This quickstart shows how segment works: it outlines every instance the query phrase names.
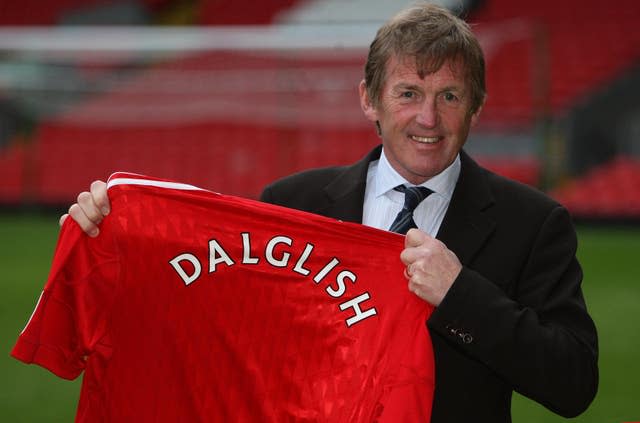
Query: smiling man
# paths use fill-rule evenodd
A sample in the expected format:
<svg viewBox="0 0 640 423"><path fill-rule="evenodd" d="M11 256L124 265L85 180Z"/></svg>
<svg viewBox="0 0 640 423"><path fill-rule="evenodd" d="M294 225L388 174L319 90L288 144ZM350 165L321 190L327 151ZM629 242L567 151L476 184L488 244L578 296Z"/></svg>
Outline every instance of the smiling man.
<svg viewBox="0 0 640 423"><path fill-rule="evenodd" d="M410 183L418 185L440 173L453 163L466 140L470 129L477 121L481 106L473 110L464 72L463 63L455 58L449 59L436 70L421 77L415 62L404 58L391 57L386 65L387 77L381 93L377 96L370 94L366 81L361 82L359 88L362 108L367 118L378 125L384 148L384 153L392 168Z"/></svg>
<svg viewBox="0 0 640 423"><path fill-rule="evenodd" d="M290 176L265 188L262 200L388 230L398 214L408 212L412 219L401 258L405 264L409 290L438 308L425 324L431 332L436 362L436 387L431 422L511 422L511 394L515 390L567 418L584 412L596 394L598 381L596 328L586 309L581 290L582 272L575 256L576 238L569 215L563 207L537 191L482 169L462 150L469 132L478 120L485 100L485 68L482 50L467 24L440 7L423 3L399 13L380 29L371 45L365 69L365 78L359 85L361 107L381 138L382 144L353 166L317 169Z"/></svg>
<svg viewBox="0 0 640 423"><path fill-rule="evenodd" d="M581 289L582 271L576 257L577 239L568 213L563 207L536 190L499 176L477 165L463 150L469 132L479 118L485 99L485 68L482 50L468 25L444 8L421 3L400 13L381 27L371 45L365 69L365 77L359 86L360 102L365 115L380 136L382 143L357 163L350 166L315 169L289 176L266 187L261 197L263 201L406 234L405 249L399 258L406 266L408 289L437 308L425 324L431 334L436 363L436 385L431 422L511 422L511 394L515 390L563 416L570 417L583 413L595 396L598 380L596 328L586 309ZM109 205L104 183L95 181L90 192L81 193L69 213L87 233L95 235ZM389 290L405 289L390 285Z"/></svg>

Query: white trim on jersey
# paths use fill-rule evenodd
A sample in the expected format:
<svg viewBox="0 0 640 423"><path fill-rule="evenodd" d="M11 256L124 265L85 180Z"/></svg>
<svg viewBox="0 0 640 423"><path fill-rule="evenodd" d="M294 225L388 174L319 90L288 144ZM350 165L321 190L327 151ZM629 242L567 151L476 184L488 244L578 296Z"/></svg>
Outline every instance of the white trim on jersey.
<svg viewBox="0 0 640 423"><path fill-rule="evenodd" d="M149 186L172 189L186 190L190 190L207 191L207 190L188 184L182 183L163 181L143 179L129 178L121 177L113 179L109 179L107 186L108 189L114 186L119 185L136 185Z"/></svg>
<svg viewBox="0 0 640 423"><path fill-rule="evenodd" d="M31 314L26 324L23 329L22 328L21 334L25 332L25 331L29 325L35 314L42 299L44 292L44 290L41 292L34 309Z"/></svg>

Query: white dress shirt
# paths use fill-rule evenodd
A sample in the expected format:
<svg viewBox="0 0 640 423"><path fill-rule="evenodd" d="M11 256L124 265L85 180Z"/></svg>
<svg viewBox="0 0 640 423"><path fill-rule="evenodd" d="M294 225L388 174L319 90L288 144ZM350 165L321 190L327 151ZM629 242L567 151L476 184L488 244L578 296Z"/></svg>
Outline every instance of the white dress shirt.
<svg viewBox="0 0 640 423"><path fill-rule="evenodd" d="M363 224L377 228L386 230L390 227L398 213L402 209L404 202L404 193L394 190L397 185L413 186L393 169L386 157L383 149L379 160L370 163L368 171L363 209ZM460 159L458 155L450 166L442 172L420 185L430 189L434 192L420 203L414 211L414 220L418 228L432 236L436 236L448 207L460 173Z"/></svg>

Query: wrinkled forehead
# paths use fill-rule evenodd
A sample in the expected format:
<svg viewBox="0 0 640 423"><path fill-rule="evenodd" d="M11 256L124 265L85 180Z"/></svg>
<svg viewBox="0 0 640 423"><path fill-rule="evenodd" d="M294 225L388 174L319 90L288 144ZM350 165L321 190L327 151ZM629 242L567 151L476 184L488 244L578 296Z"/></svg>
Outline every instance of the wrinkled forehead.
<svg viewBox="0 0 640 423"><path fill-rule="evenodd" d="M422 80L426 77L435 73L448 74L454 79L467 83L467 73L466 75L463 59L456 57L438 59L418 57L411 55L392 55L387 62L385 70L386 79L388 79L393 75L408 78L418 78Z"/></svg>

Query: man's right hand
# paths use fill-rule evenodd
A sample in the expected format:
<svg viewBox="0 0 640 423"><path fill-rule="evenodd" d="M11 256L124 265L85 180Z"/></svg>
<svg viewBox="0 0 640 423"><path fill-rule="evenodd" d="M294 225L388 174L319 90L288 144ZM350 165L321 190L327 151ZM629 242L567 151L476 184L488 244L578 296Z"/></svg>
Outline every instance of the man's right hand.
<svg viewBox="0 0 640 423"><path fill-rule="evenodd" d="M110 213L110 204L107 192L107 183L97 180L92 183L89 192L85 191L80 193L77 198L77 202L70 206L68 213L61 216L59 221L60 227L69 216L77 223L86 234L92 237L98 236L99 232L98 224L102 221L102 219Z"/></svg>

